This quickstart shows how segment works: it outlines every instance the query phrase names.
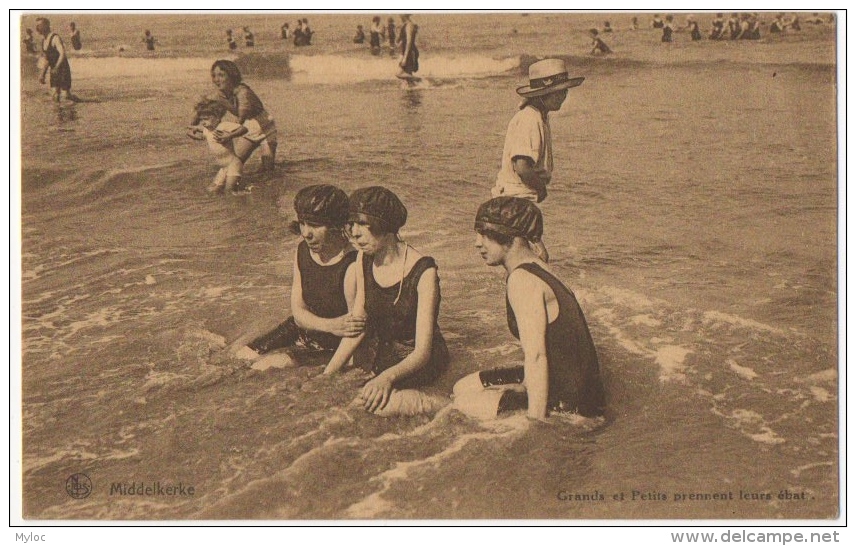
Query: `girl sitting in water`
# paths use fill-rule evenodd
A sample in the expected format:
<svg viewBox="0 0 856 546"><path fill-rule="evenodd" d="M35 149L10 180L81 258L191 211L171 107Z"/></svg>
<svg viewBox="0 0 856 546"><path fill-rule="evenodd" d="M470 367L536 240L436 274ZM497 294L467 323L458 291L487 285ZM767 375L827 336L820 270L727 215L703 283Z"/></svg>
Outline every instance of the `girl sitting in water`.
<svg viewBox="0 0 856 546"><path fill-rule="evenodd" d="M588 417L601 416L604 411L604 395L595 347L581 309L574 295L548 268L532 249L531 244L540 240L543 230L543 219L537 206L529 200L517 197L499 196L479 206L475 221L476 247L488 265L503 267L507 273L506 299L507 321L511 334L519 340L523 350L524 361L522 365L476 372L458 381L454 388L454 402L456 408L470 415L483 418L493 418L500 411L527 408L528 418L543 420L550 412L566 412Z"/></svg>
<svg viewBox="0 0 856 546"><path fill-rule="evenodd" d="M227 139L226 135L241 135L247 132L247 128L232 122L222 122L223 117L227 111L225 105L216 100L204 99L196 105L196 119L199 125L193 125L188 128L188 136L196 140L206 140L212 155L220 168L212 183L207 188L208 193L221 193L225 190L234 191L240 189L243 163L235 153L232 138Z"/></svg>
<svg viewBox="0 0 856 546"><path fill-rule="evenodd" d="M399 237L398 231L406 222L407 210L395 194L386 188L375 186L356 190L351 194L349 219L352 240L360 251L354 283L355 299L354 314L366 314L366 332L359 337L346 339L325 370L325 374L337 372L353 357L353 364L372 375L354 402L368 411L381 416L423 414L437 409L445 403L416 389L434 382L448 365L449 354L437 322L440 299L439 280L435 260L419 253Z"/></svg>
<svg viewBox="0 0 856 546"><path fill-rule="evenodd" d="M345 230L348 217L348 198L344 191L332 185L312 185L299 190L293 202L298 221L292 223L291 230L301 236L294 261L291 300L292 316L269 332L255 339L235 352L236 357L254 360L278 348L298 346L317 351L335 351L340 348L342 340L363 334L366 318L350 313L355 295L355 261L357 254L349 243ZM279 367L295 365L287 354L269 355L266 360L268 364Z"/></svg>

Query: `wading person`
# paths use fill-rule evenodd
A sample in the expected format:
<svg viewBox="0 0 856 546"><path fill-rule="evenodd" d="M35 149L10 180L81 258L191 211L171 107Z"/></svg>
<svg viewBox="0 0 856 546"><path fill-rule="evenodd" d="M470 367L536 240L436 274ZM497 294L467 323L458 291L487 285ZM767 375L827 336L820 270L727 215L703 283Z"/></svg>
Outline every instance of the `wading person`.
<svg viewBox="0 0 856 546"><path fill-rule="evenodd" d="M501 166L491 196L510 196L521 197L539 203L545 199L553 171L552 140L548 114L559 110L567 97L568 89L581 85L585 77L569 77L564 61L560 59L546 59L532 64L529 68L529 85L517 89L517 93L524 99L519 109L508 125L501 161ZM546 262L549 258L543 242L536 243L536 253Z"/></svg>
<svg viewBox="0 0 856 546"><path fill-rule="evenodd" d="M37 18L36 23L36 32L43 37L41 48L44 61L40 63L41 67L39 81L43 84L47 82L50 86L53 99L58 102L62 99L75 100L71 93L72 75L65 48L61 37L56 33L52 32L49 20L45 18Z"/></svg>
<svg viewBox="0 0 856 546"><path fill-rule="evenodd" d="M244 83L239 68L232 60L217 60L211 65L211 81L218 91L218 98L223 101L229 113L237 118L236 123L244 127L246 131L221 131L216 133L217 141L223 144L233 140L235 153L241 160L245 164L254 151L259 148L263 170L269 171L274 169L277 146L277 129L273 119L266 110L260 99L250 87ZM190 125L196 125L199 121L194 117Z"/></svg>

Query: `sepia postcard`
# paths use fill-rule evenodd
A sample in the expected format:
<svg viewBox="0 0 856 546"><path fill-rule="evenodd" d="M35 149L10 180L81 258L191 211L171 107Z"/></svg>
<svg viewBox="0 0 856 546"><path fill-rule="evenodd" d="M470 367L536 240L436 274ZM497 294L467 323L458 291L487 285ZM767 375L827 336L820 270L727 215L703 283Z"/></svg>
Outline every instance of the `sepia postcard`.
<svg viewBox="0 0 856 546"><path fill-rule="evenodd" d="M847 15L841 11L460 11L15 12L10 15L11 36L20 35L20 63L13 72L12 190L20 207L20 255L13 258L13 333L12 434L20 443L12 462L14 520L25 526L159 522L362 523L596 522L801 522L832 526L843 517L841 334L843 169L840 164L839 55Z"/></svg>

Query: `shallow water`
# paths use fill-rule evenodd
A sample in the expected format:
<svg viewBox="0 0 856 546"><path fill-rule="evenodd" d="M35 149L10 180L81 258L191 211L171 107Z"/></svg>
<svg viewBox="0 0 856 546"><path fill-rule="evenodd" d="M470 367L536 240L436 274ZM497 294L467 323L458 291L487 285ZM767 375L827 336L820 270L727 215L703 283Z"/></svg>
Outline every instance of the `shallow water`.
<svg viewBox="0 0 856 546"><path fill-rule="evenodd" d="M261 16L209 16L192 21L173 14L142 19L77 17L87 49L71 58L76 94L90 101L56 110L22 69L23 514L32 519L651 518L833 518L838 512L838 443L835 38L827 26L757 43L659 43L655 31L617 32L610 38L614 58L587 58L584 31L600 14L469 17L419 16L424 82L406 91L394 79L395 60L376 58L346 42L358 17L313 16L317 44L304 53L274 40L280 22ZM587 80L552 118L556 172L543 211L554 270L577 294L592 330L608 390L609 414L605 423L530 423L521 415L478 424L447 408L432 418L379 419L347 406L362 378L356 371L325 379L311 357L299 369L256 371L223 356L226 344L270 327L286 316L295 239L286 232L294 193L303 186L328 181L346 190L375 183L395 189L410 211L403 237L439 262L443 301L439 320L454 358L450 370L431 390L446 395L456 380L477 369L516 362L521 354L505 326L502 272L484 266L473 248L472 216L493 185L505 129L531 56L563 54ZM280 128L279 166L276 175L251 174L250 196L211 199L203 192L214 172L205 148L183 136L196 96L210 91L207 74L224 25L249 24L257 34L258 51L237 60ZM143 498L110 493L111 483L154 482L193 484L195 496ZM152 58L117 57L112 45L145 24L164 46ZM95 488L86 500L71 499L64 490L67 477L86 472ZM675 500L683 493L732 493L730 500ZM784 489L805 499L777 498Z"/></svg>

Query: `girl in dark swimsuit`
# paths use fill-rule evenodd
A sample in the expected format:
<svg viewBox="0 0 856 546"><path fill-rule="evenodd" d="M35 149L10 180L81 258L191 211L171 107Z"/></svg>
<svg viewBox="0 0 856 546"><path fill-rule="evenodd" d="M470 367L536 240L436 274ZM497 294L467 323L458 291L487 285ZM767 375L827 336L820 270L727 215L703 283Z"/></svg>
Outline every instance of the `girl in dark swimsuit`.
<svg viewBox="0 0 856 546"><path fill-rule="evenodd" d="M298 346L311 350L332 352L338 349L343 338L354 337L364 333L365 319L351 314L349 310L353 305L356 253L349 243L345 231L348 214L348 198L344 191L331 185L313 185L301 189L295 197L293 205L298 219L290 228L302 238L297 248L293 269L293 281L291 293L292 316L269 332L256 338L235 352L236 357L254 360L276 349ZM289 356L281 354L269 357L280 365L293 365Z"/></svg>
<svg viewBox="0 0 856 546"><path fill-rule="evenodd" d="M365 336L342 342L351 346L351 350L338 352L328 364L325 374L340 370L353 354L353 364L371 375L371 379L363 387L356 402L367 411L382 415L414 414L434 411L442 402L416 389L434 382L447 367L449 355L437 322L440 300L440 290L436 264L432 257L423 256L399 238L398 232L407 219L407 210L394 193L380 186L357 189L351 194L349 219L352 239L361 254L357 261L355 316L363 310L366 316Z"/></svg>
<svg viewBox="0 0 856 546"><path fill-rule="evenodd" d="M401 49L401 57L399 63L402 71L400 75L411 76L419 70L419 51L416 45L416 37L418 30L418 26L411 21L410 15L405 14L401 15L402 27L399 32L398 39Z"/></svg>
<svg viewBox="0 0 856 546"><path fill-rule="evenodd" d="M527 199L501 196L484 203L479 209L475 219L476 247L489 266L503 266L508 273L506 296L507 322L512 335L520 340L524 356L523 365L476 372L460 380L454 387L455 406L465 413L482 418L494 417L501 410L527 408L527 415L534 419L545 419L550 412L575 413L585 417L597 417L603 415L605 403L596 351L582 311L573 293L547 269L546 264L537 257L530 245L541 238L543 230L542 216L536 205Z"/></svg>
<svg viewBox="0 0 856 546"><path fill-rule="evenodd" d="M72 82L71 70L62 40L58 34L51 32L50 21L45 18L38 18L36 24L36 31L43 36L41 51L46 61L40 73L39 82L45 84L49 72L49 83L54 100L58 102L62 99L73 100L74 98L70 91Z"/></svg>

